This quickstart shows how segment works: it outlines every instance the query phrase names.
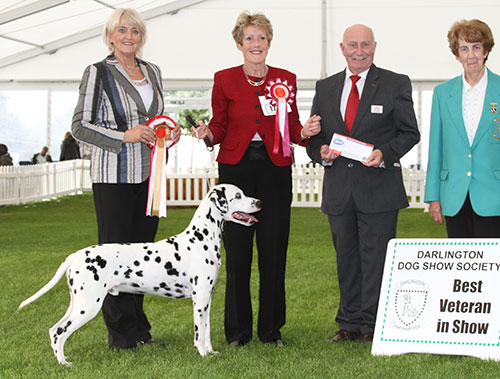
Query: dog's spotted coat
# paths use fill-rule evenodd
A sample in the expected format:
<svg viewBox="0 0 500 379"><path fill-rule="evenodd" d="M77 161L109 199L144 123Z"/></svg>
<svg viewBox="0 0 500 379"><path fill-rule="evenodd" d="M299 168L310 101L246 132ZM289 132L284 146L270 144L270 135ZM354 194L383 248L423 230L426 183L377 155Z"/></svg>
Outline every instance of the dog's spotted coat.
<svg viewBox="0 0 500 379"><path fill-rule="evenodd" d="M107 294L116 295L120 292L155 295L170 298L192 298L194 310L194 344L200 354L215 353L211 345L209 319L212 291L216 282L221 261L221 250L222 228L225 221L231 221L249 226L258 220L249 214L259 211L262 205L261 201L244 195L242 191L233 185L223 184L214 187L206 196L201 203L188 227L180 234L155 243L107 244L92 246L73 253L61 264L53 278L41 290L20 304L19 309L39 298L54 286L66 272L70 293L70 305L64 317L49 330L51 345L60 364L71 365L65 358L63 350L65 341L74 332L97 315Z"/></svg>

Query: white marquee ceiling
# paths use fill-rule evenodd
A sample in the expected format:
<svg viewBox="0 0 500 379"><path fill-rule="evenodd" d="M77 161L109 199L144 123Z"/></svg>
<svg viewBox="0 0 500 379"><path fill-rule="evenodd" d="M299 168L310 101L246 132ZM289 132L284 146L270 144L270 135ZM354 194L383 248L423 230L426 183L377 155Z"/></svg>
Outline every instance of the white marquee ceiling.
<svg viewBox="0 0 500 379"><path fill-rule="evenodd" d="M120 0L91 0L87 1L55 0L27 0L23 1L15 0L3 0L0 10L0 38L2 42L2 52L0 58L0 68L10 65L44 54L52 54L60 49L101 35L103 26L107 18L114 9L125 7L136 8L147 20L167 14L174 14L186 7L203 2L203 0L167 0L145 1L132 0L128 1Z"/></svg>
<svg viewBox="0 0 500 379"><path fill-rule="evenodd" d="M500 0L228 0L0 0L0 90L13 88L25 82L66 82L77 83L85 66L103 58L108 52L101 39L102 27L114 8L129 7L137 9L147 20L149 38L142 57L158 64L162 69L165 80L210 81L214 72L222 68L240 64L242 59L231 38L231 30L238 15L244 9L263 12L272 20L275 35L268 58L269 64L286 68L296 73L301 80L308 80L312 83L321 76L324 60L327 75L344 68L345 62L340 52L339 43L346 27L355 23L365 23L373 28L378 42L375 63L383 67L408 74L413 80L443 80L461 73L461 68L449 51L445 35L453 22L462 19L478 18L488 23L499 41ZM500 47L495 47L487 63L493 71L500 72ZM326 26L322 27L323 9L325 13Z"/></svg>

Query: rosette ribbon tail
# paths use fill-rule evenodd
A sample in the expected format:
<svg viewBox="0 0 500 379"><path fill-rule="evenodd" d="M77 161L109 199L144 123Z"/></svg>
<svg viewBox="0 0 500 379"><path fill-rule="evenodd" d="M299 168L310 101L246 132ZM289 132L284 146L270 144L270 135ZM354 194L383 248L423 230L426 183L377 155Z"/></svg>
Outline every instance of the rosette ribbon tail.
<svg viewBox="0 0 500 379"><path fill-rule="evenodd" d="M294 95L292 87L288 85L287 81L282 82L279 78L276 82L271 82L269 87L265 88L268 93L266 96L272 100L272 103L276 104L275 129L274 137L273 154L278 154L281 140L282 148L284 157L290 157L291 153L288 116L288 103L292 103Z"/></svg>
<svg viewBox="0 0 500 379"><path fill-rule="evenodd" d="M274 154L278 154L279 148L280 134L282 137L282 142L283 154L285 158L291 156L290 142L289 131L288 114L287 109L287 102L285 98L279 97L277 104L277 111L275 121L275 141L273 151Z"/></svg>
<svg viewBox="0 0 500 379"><path fill-rule="evenodd" d="M146 214L148 216L167 217L167 170L166 166L167 160L167 150L175 144L172 138L172 131L176 126L175 122L169 117L162 115L158 115L149 120L146 125L154 129L156 137L155 145L147 144L152 150L150 164L150 169L148 195Z"/></svg>
<svg viewBox="0 0 500 379"><path fill-rule="evenodd" d="M165 128L157 128L157 135L156 142L151 155L151 160L149 181L148 198L146 214L148 216L167 217L167 191L166 158L165 133L160 132L160 129L165 130ZM162 138L158 134L163 134Z"/></svg>
<svg viewBox="0 0 500 379"><path fill-rule="evenodd" d="M279 108L278 106L277 111L275 118L274 138L273 153L276 156L279 152L279 147L281 139L280 132L279 113Z"/></svg>

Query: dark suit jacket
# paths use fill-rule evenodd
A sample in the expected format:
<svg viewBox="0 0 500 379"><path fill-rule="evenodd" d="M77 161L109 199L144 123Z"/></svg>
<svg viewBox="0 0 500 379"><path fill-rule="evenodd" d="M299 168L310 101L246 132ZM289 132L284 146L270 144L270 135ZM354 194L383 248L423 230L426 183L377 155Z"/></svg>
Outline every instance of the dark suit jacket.
<svg viewBox="0 0 500 379"><path fill-rule="evenodd" d="M253 137L257 132L263 140L270 158L276 166L288 166L292 164L292 157L284 157L280 141L280 149L277 154L273 154L275 122L275 115L264 116L258 96L266 95L266 87L279 79L287 83L295 94L291 108L291 112L288 113L290 141L305 146L309 140L301 141L300 133L302 128L295 99L297 90L295 74L285 70L269 66L266 82L257 88L252 86L247 82L241 65L217 72L214 77L214 84L212 94L212 104L213 116L208 126L213 134L213 144L221 143L217 161L226 164L236 164L240 161Z"/></svg>
<svg viewBox="0 0 500 379"><path fill-rule="evenodd" d="M372 65L368 73L350 136L355 139L374 145L374 149L381 149L386 168L373 168L365 167L359 162L342 157L338 157L331 166L326 166L323 185L322 212L335 215L341 214L351 194L359 210L366 213L379 213L403 208L409 206L403 183L399 159L417 143L420 137L413 107L411 82L408 77ZM325 144L329 145L334 133L348 135L340 110L340 105L345 76L345 70L332 76L317 82L311 114L321 115L321 133L311 138L307 151L312 160L321 164L320 147ZM383 105L383 113L372 112L372 105Z"/></svg>

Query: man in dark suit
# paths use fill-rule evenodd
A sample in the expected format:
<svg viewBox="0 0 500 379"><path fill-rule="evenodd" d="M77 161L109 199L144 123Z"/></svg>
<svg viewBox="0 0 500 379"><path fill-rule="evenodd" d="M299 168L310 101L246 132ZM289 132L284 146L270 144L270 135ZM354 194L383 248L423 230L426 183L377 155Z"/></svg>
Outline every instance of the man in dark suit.
<svg viewBox="0 0 500 379"><path fill-rule="evenodd" d="M311 158L325 167L323 190L322 211L328 215L333 241L337 254L337 265L340 293L340 302L336 319L340 330L326 342L338 342L352 340L372 341L387 244L390 239L396 236L397 215L400 209L408 206L399 159L417 143L420 137L413 107L411 83L407 76L376 67L373 62L376 45L372 29L364 25L353 25L346 30L340 46L348 67L343 71L317 82L311 113L321 116L322 131L312 138L306 150ZM365 162L349 159L335 154L328 146L335 132L375 146ZM354 109L350 97L356 98Z"/></svg>

